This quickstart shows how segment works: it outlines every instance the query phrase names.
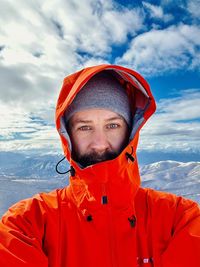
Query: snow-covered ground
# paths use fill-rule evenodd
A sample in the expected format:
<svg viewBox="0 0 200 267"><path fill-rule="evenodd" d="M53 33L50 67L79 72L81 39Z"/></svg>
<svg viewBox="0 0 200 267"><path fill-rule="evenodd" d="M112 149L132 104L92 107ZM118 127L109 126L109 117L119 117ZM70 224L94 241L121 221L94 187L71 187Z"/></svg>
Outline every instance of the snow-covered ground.
<svg viewBox="0 0 200 267"><path fill-rule="evenodd" d="M68 175L58 175L55 170L56 163L62 158L62 155L43 155L35 157L20 155L15 156L7 154L0 155L0 216L7 210L9 206L18 201L25 198L30 197L36 193L41 192L47 192L57 188L65 187L68 183ZM200 203L200 162L192 162L184 163L173 161L161 161L141 167L140 171L142 179L142 186L147 187L154 188L158 190L166 191L181 195L194 200ZM60 169L64 171L69 168L68 163L65 162L61 164Z"/></svg>
<svg viewBox="0 0 200 267"><path fill-rule="evenodd" d="M192 199L200 203L200 162L189 162L185 163L174 161L162 161L151 164L145 166L140 169L140 173L142 178L142 185L145 187L150 187L159 190L175 193L175 194L184 196L184 197Z"/></svg>

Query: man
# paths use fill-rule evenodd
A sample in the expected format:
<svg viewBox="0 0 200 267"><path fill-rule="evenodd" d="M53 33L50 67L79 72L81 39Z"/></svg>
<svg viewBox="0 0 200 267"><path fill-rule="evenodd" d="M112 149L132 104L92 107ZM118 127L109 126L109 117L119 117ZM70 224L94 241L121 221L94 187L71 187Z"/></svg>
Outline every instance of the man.
<svg viewBox="0 0 200 267"><path fill-rule="evenodd" d="M155 103L147 83L139 74L132 70L117 65L101 65L84 69L65 78L57 104L56 115L56 125L61 138L64 152L71 166L70 186L50 193L39 194L30 199L21 201L10 209L3 217L0 226L0 266L5 267L15 266L46 267L110 267L114 266L121 267L151 266L158 267L195 267L200 266L200 210L197 204L191 201L174 195L141 188L136 153L139 131L155 110Z"/></svg>

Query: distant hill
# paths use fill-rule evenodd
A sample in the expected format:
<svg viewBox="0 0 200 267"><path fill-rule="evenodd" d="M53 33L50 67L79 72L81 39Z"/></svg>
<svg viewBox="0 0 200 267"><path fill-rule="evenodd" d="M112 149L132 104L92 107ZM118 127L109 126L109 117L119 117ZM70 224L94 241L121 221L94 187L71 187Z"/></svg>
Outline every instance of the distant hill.
<svg viewBox="0 0 200 267"><path fill-rule="evenodd" d="M1 152L0 157L0 215L7 210L9 206L21 199L27 198L39 192L47 192L55 189L56 188L62 188L68 184L68 174L60 175L56 172L55 167L58 161L64 156L60 154L54 154L28 155L20 153L6 152ZM69 169L69 163L65 160L59 165L59 170L64 172Z"/></svg>
<svg viewBox="0 0 200 267"><path fill-rule="evenodd" d="M55 170L56 163L64 156L60 154L25 155L20 153L0 152L0 215L6 210L7 210L9 206L23 198L31 197L32 195L43 191L47 192L57 188L65 187L68 183L68 174L62 175L57 174ZM185 163L174 161L162 161L142 166L140 170L142 182L142 186L170 192L190 198L200 203L200 162L191 162ZM65 160L60 164L59 169L61 171L65 171L69 169L69 163Z"/></svg>
<svg viewBox="0 0 200 267"><path fill-rule="evenodd" d="M185 163L174 161L163 161L143 166L140 170L142 181L142 185L145 187L149 187L164 191L172 192L178 195L181 195L195 200L200 202L200 162L189 162Z"/></svg>
<svg viewBox="0 0 200 267"><path fill-rule="evenodd" d="M64 156L60 154L41 154L35 155L29 154L31 155L21 153L5 152L0 152L0 177L4 177L4 176L8 177L23 178L35 178L33 179L40 178L44 179L47 178L56 178L56 177L60 178L60 175L56 172L55 168L58 161ZM69 164L65 159L59 166L60 171L65 171L69 169Z"/></svg>

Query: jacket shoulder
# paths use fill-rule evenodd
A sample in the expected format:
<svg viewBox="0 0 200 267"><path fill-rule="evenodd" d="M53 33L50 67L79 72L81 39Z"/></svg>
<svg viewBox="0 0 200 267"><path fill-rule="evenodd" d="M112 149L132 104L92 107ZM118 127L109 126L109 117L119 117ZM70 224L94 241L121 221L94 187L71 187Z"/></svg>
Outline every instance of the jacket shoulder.
<svg viewBox="0 0 200 267"><path fill-rule="evenodd" d="M59 207L64 199L65 192L65 188L61 189L58 189L47 193L43 192L44 193L39 193L30 198L24 199L16 203L9 208L6 213L2 216L2 220L3 222L7 221L10 217L15 218L24 217L34 215L37 211L37 216L40 214L45 217L45 215L49 212L54 212L59 209Z"/></svg>
<svg viewBox="0 0 200 267"><path fill-rule="evenodd" d="M200 229L198 226L200 223L200 209L199 204L195 202L177 195L165 192L158 191L151 189L140 188L136 197L135 206L136 204L136 213L140 221L149 221L156 234L159 235L171 237L176 234L180 231L184 229L187 231L191 226L193 231L198 233L198 237L200 234Z"/></svg>
<svg viewBox="0 0 200 267"><path fill-rule="evenodd" d="M143 200L149 208L153 209L154 208L167 208L167 207L171 209L172 208L176 209L178 207L182 209L187 209L191 207L197 208L198 211L199 209L199 204L189 199L176 195L175 194L162 191L160 191L148 188L139 188L138 192L136 196L136 202L140 202ZM163 212L166 211L167 210L163 210Z"/></svg>
<svg viewBox="0 0 200 267"><path fill-rule="evenodd" d="M170 267L173 266L200 266L200 259L199 255L200 247L200 208L198 204L193 201L170 193L162 192L150 189L146 189L140 188L136 197L135 206L136 204L136 212L138 223L138 230L140 238L143 239L144 231L151 241L154 253L155 261L159 261L156 266Z"/></svg>
<svg viewBox="0 0 200 267"><path fill-rule="evenodd" d="M10 207L8 211L5 213L0 221L0 238L1 242L0 257L0 266L37 266L46 267L48 264L48 260L43 250L41 249L45 243L45 237L48 236L49 240L54 240L54 242L58 242L59 234L59 207L62 202L60 200L64 191L62 188L48 193L42 193L35 195L31 198L22 200Z"/></svg>

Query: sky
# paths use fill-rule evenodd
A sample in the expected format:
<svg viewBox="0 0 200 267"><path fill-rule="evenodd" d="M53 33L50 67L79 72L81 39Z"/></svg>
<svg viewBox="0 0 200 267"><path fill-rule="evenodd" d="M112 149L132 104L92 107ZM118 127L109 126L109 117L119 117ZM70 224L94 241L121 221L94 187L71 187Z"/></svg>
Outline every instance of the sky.
<svg viewBox="0 0 200 267"><path fill-rule="evenodd" d="M49 1L31 0L1 0L0 19L0 78L1 82L0 93L0 153L5 151L27 153L54 153L61 152L61 144L55 128L54 118L56 102L64 77L84 67L105 63L116 64L134 69L148 80L157 103L157 111L142 129L138 151L144 162L166 159L173 159L185 161L200 161L200 26L200 0L176 0L145 1L97 0L53 0Z"/></svg>

